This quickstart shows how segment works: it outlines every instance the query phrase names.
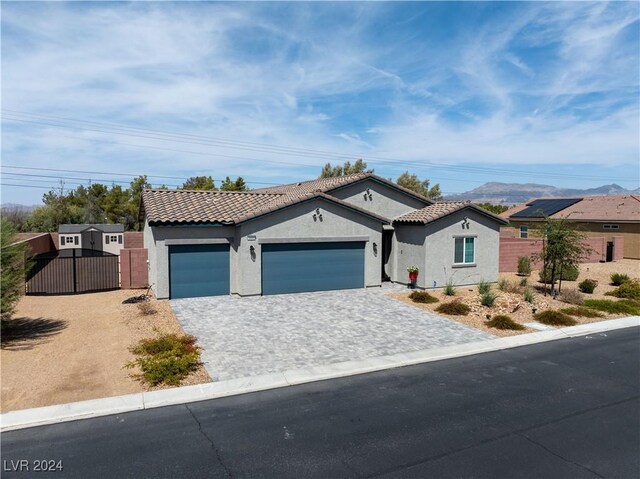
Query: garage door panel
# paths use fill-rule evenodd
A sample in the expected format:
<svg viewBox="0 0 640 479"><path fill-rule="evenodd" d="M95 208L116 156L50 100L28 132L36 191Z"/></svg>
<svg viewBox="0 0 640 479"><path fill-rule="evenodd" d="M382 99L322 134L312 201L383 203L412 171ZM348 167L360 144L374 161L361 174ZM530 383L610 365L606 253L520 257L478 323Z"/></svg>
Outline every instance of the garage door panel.
<svg viewBox="0 0 640 479"><path fill-rule="evenodd" d="M202 245L173 245L169 247L170 289L170 297L174 299L181 298L222 295L229 294L229 245L210 245L204 244Z"/></svg>
<svg viewBox="0 0 640 479"><path fill-rule="evenodd" d="M263 294L272 294L347 289L364 287L364 242L337 242L330 243L263 244L262 249L262 282Z"/></svg>

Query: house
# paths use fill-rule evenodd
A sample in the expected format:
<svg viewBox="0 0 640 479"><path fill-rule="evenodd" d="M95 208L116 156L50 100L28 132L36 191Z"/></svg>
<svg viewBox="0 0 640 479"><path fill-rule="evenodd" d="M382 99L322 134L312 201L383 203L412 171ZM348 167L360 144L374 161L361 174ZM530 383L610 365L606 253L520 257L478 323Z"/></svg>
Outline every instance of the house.
<svg viewBox="0 0 640 479"><path fill-rule="evenodd" d="M544 221L546 216L553 219L565 218L573 223L577 228L590 237L605 237L608 243L607 258L611 258L616 254L612 251L614 237L624 237L624 248L623 257L627 258L640 259L640 195L623 195L592 196L532 199L523 204L518 205L504 212L500 216L509 221L510 225L516 229L516 237L525 238L535 234L534 227Z"/></svg>
<svg viewBox="0 0 640 479"><path fill-rule="evenodd" d="M62 250L69 249L77 249L101 251L116 255L120 255L120 251L124 246L124 228L122 224L64 224L59 226L58 231L58 249Z"/></svg>
<svg viewBox="0 0 640 479"><path fill-rule="evenodd" d="M139 214L144 222L144 243L149 253L149 281L159 299L234 294L243 296L370 287L379 287L386 280L402 283L408 282L407 266L415 265L420 268L417 286L422 288L442 286L449 280L458 285L497 280L499 231L505 220L467 202L435 202L369 172L342 177L320 179L243 192L168 190L144 190Z"/></svg>

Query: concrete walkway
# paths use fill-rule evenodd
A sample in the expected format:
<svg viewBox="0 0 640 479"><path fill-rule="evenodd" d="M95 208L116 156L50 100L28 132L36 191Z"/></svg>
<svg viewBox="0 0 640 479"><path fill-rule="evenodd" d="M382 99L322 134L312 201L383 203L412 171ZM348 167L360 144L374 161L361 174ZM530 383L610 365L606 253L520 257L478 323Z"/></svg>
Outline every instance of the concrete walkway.
<svg viewBox="0 0 640 479"><path fill-rule="evenodd" d="M288 370L384 356L491 339L495 337L390 298L385 295L396 290L406 291L406 287L396 286L391 287L280 295L243 298L227 296L172 300L170 304L186 332L197 336L199 345L204 348L202 356L206 368L214 381L273 373Z"/></svg>

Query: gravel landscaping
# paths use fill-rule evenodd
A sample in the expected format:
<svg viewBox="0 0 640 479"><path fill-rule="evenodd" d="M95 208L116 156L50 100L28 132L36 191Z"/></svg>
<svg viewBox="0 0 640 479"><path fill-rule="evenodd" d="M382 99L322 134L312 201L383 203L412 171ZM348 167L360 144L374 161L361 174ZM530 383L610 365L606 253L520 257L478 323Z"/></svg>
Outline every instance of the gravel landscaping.
<svg viewBox="0 0 640 479"><path fill-rule="evenodd" d="M434 313L440 304L457 299L470 306L471 310L467 316L459 316L437 313L452 320L497 336L509 336L534 332L534 330L527 327L523 330L500 330L486 326L487 316L508 315L516 322L523 325L533 322L533 307L538 312L550 309L562 309L574 306L544 294L539 290L544 285L538 282L539 272L534 270L527 280L528 286L534 293L534 301L530 303L524 300L523 291L518 293L500 291L495 283L491 289L497 296L494 307L483 307L476 287L457 287L455 296L446 296L443 289L429 290L430 294L437 298L440 302L428 304L411 302L408 292L394 293L389 296L400 301ZM578 283L588 278L599 282L593 294L583 294L584 299L600 299L617 300L604 294L616 288L609 284L612 272L626 274L631 278L640 278L640 260L624 259L616 262L604 263L592 263L580 265L580 275L576 281L562 281L562 291L578 290ZM626 315L603 313L603 317L574 317L578 325L622 317ZM503 273L499 276L514 285L519 285L522 277L514 273Z"/></svg>

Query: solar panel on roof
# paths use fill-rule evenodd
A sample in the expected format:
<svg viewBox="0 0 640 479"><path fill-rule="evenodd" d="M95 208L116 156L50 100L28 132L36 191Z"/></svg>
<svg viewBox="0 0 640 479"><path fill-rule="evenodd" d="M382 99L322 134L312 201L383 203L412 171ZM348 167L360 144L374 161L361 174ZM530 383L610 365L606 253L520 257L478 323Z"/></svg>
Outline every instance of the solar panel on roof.
<svg viewBox="0 0 640 479"><path fill-rule="evenodd" d="M510 216L513 218L541 218L545 216L550 216L572 205L582 201L582 198L574 198L570 199L552 199L536 200L529 204L527 208Z"/></svg>

